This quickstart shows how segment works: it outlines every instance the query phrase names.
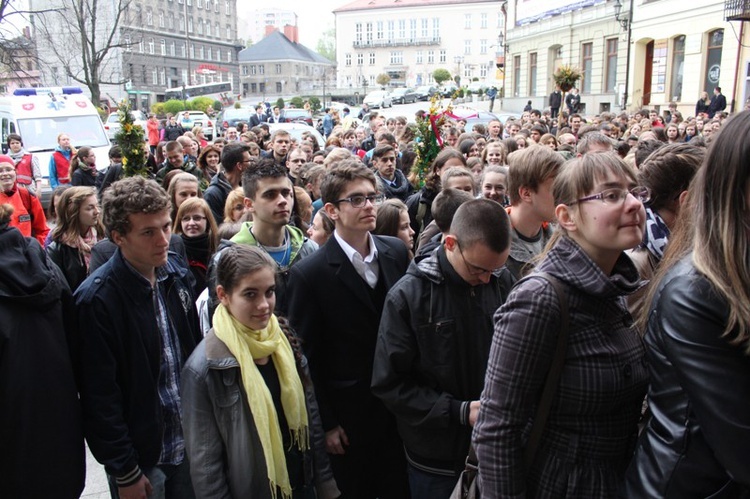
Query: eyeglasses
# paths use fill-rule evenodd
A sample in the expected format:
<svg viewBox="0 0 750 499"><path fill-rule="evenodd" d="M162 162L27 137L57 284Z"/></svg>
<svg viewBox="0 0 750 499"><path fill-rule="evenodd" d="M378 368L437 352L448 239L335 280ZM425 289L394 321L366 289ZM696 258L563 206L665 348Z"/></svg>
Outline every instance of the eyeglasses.
<svg viewBox="0 0 750 499"><path fill-rule="evenodd" d="M622 203L626 199L628 194L630 194L642 203L647 203L650 199L651 193L649 188L642 186L638 186L631 189L614 188L606 189L599 193L588 196L569 203L568 202L569 207L575 204L593 200L601 200L603 204L612 205L617 205Z"/></svg>
<svg viewBox="0 0 750 499"><path fill-rule="evenodd" d="M363 208L368 200L373 206L378 206L382 204L384 200L384 195L380 194L374 194L366 196L362 195L356 195L341 199L333 202L335 204L342 202L349 202L353 208Z"/></svg>
<svg viewBox="0 0 750 499"><path fill-rule="evenodd" d="M477 276L487 274L493 274L499 272L501 268L489 270L470 263L466 260L461 248L460 249L460 245L457 244L458 249L464 263L470 275Z"/></svg>
<svg viewBox="0 0 750 499"><path fill-rule="evenodd" d="M206 220L206 217L201 215L194 215L190 216L185 216L181 218L181 222L184 223L188 223L191 221L196 222L200 222Z"/></svg>

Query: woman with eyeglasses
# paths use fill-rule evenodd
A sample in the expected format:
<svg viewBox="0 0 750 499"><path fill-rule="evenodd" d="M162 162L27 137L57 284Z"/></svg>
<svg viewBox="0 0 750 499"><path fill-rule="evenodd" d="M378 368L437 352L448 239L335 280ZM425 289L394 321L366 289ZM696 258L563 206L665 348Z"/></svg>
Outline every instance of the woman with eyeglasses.
<svg viewBox="0 0 750 499"><path fill-rule="evenodd" d="M648 398L650 415L627 475L621 497L700 498L742 498L750 496L750 468L747 455L750 444L750 254L750 144L746 139L750 133L750 112L741 112L728 121L712 144L688 191L687 200L646 300L649 309L641 316L651 381Z"/></svg>
<svg viewBox="0 0 750 499"><path fill-rule="evenodd" d="M173 227L173 232L181 236L184 243L189 267L195 279L195 296L199 296L207 285L207 269L210 261L217 248L218 242L217 227L209 206L203 198L191 197L182 202L177 212Z"/></svg>
<svg viewBox="0 0 750 499"><path fill-rule="evenodd" d="M554 182L553 191L558 228L539 260L536 272L546 272L561 281L569 315L568 338L561 375L557 381L549 415L537 449L528 466L523 459L546 377L556 354L557 341L564 318L560 300L552 284L534 273L517 285L495 315L495 330L474 438L480 469L482 498L517 497L565 497L614 498L636 444L638 420L649 379L643 344L623 298L641 286L637 270L624 251L641 243L645 220L644 202L648 201L649 189L637 186L635 172L613 153L588 154L564 164Z"/></svg>

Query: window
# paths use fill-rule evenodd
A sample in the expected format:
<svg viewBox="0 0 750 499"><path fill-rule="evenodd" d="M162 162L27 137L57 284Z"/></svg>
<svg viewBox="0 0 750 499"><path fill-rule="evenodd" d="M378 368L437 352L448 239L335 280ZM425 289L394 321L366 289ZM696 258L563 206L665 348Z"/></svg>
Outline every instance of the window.
<svg viewBox="0 0 750 499"><path fill-rule="evenodd" d="M232 34L231 25L227 24L226 27L226 38L227 40L231 40L232 38Z"/></svg>
<svg viewBox="0 0 750 499"><path fill-rule="evenodd" d="M435 60L434 55L434 50L428 50L427 53L427 63L430 64L434 64Z"/></svg>
<svg viewBox="0 0 750 499"><path fill-rule="evenodd" d="M281 93L282 91L282 83L280 82L276 82L276 91L277 93Z"/></svg>
<svg viewBox="0 0 750 499"><path fill-rule="evenodd" d="M183 43L181 43L180 46L181 58L186 58L186 45ZM184 79L183 81L185 81Z"/></svg>
<svg viewBox="0 0 750 499"><path fill-rule="evenodd" d="M142 38L138 43L139 47L139 51L140 53L144 53L145 51L145 44Z"/></svg>
<svg viewBox="0 0 750 499"><path fill-rule="evenodd" d="M355 41L358 44L362 42L362 24L360 23L356 23L355 26Z"/></svg>
<svg viewBox="0 0 750 499"><path fill-rule="evenodd" d="M264 67L263 63L258 66L259 74L261 75L265 74Z"/></svg>
<svg viewBox="0 0 750 499"><path fill-rule="evenodd" d="M514 67L513 65L513 78L512 82L513 96L516 97L520 96L520 85L521 63L521 56L518 55L513 58Z"/></svg>
<svg viewBox="0 0 750 499"><path fill-rule="evenodd" d="M176 45L174 41L173 40L170 44L170 55L171 57L175 57L176 55Z"/></svg>
<svg viewBox="0 0 750 499"><path fill-rule="evenodd" d="M437 40L440 36L440 18L433 18L432 27L432 37Z"/></svg>
<svg viewBox="0 0 750 499"><path fill-rule="evenodd" d="M266 85L265 82L261 82L260 84L259 82L259 90L261 93L265 93L266 89Z"/></svg>
<svg viewBox="0 0 750 499"><path fill-rule="evenodd" d="M130 52L132 51L131 39L129 35L125 35L124 38L125 51Z"/></svg>
<svg viewBox="0 0 750 499"><path fill-rule="evenodd" d="M706 71L704 79L704 84L703 88L711 95L715 87L719 85L721 73L721 63L724 29L719 29L708 33L708 46L706 62Z"/></svg>
<svg viewBox="0 0 750 499"><path fill-rule="evenodd" d="M445 49L441 49L439 52L439 63L446 63L447 57L447 50Z"/></svg>
<svg viewBox="0 0 750 499"><path fill-rule="evenodd" d="M480 42L480 54L487 54L487 40L485 39L481 39Z"/></svg>
<svg viewBox="0 0 750 499"><path fill-rule="evenodd" d="M371 65L375 65L375 53L373 52L372 51L369 55L369 64Z"/></svg>
<svg viewBox="0 0 750 499"><path fill-rule="evenodd" d="M153 68L152 71L152 79L153 85L157 85L158 83L158 72L156 68Z"/></svg>
<svg viewBox="0 0 750 499"><path fill-rule="evenodd" d="M197 24L197 30L198 34L202 35L203 33L203 23L202 19L198 19Z"/></svg>
<svg viewBox="0 0 750 499"><path fill-rule="evenodd" d="M166 86L166 72L164 68L163 67L160 71L159 75L160 77L160 85L162 86Z"/></svg>
<svg viewBox="0 0 750 499"><path fill-rule="evenodd" d="M148 48L149 54L153 55L155 52L155 42L153 38L150 38L148 44Z"/></svg>
<svg viewBox="0 0 750 499"><path fill-rule="evenodd" d="M282 72L282 65L277 63L276 65L275 63L275 68L276 74L281 74Z"/></svg>
<svg viewBox="0 0 750 499"><path fill-rule="evenodd" d="M352 54L349 53L345 54L345 66L351 66L351 55Z"/></svg>
<svg viewBox="0 0 750 499"><path fill-rule="evenodd" d="M189 84L188 77L188 71L186 70L182 70L182 82L186 84Z"/></svg>
<svg viewBox="0 0 750 499"><path fill-rule="evenodd" d="M423 38L428 38L429 36L429 19L427 18L422 18L421 21L421 26L420 37Z"/></svg>
<svg viewBox="0 0 750 499"><path fill-rule="evenodd" d="M209 11L212 9L212 0L206 0L205 4L205 8L208 12Z"/></svg>
<svg viewBox="0 0 750 499"><path fill-rule="evenodd" d="M174 30L174 16L171 12L168 17L168 26L170 30Z"/></svg>
<svg viewBox="0 0 750 499"><path fill-rule="evenodd" d="M529 54L529 96L536 96L537 80L537 53L535 52Z"/></svg>
<svg viewBox="0 0 750 499"><path fill-rule="evenodd" d="M226 15L230 15L231 13L231 2L227 0L226 2L225 0L225 13Z"/></svg>
<svg viewBox="0 0 750 499"><path fill-rule="evenodd" d="M378 40L382 40L384 36L384 22L382 21L377 21L376 26L376 39Z"/></svg>
<svg viewBox="0 0 750 499"><path fill-rule="evenodd" d="M195 44L191 43L190 46L190 57L193 59L195 59L196 54L195 49Z"/></svg>
<svg viewBox="0 0 750 499"><path fill-rule="evenodd" d="M184 32L185 30L185 19L183 15L180 15L179 18L179 28L181 32Z"/></svg>
<svg viewBox="0 0 750 499"><path fill-rule="evenodd" d="M670 90L671 100L676 102L681 101L682 88L683 84L683 75L685 52L685 34L675 37L673 42L672 63L671 86L671 92Z"/></svg>
<svg viewBox="0 0 750 499"><path fill-rule="evenodd" d="M406 20L401 18L398 22L398 38L402 39L406 38Z"/></svg>
<svg viewBox="0 0 750 499"><path fill-rule="evenodd" d="M471 55L471 48L472 40L468 39L464 41L464 55Z"/></svg>
<svg viewBox="0 0 750 499"><path fill-rule="evenodd" d="M150 26L154 25L153 24L153 13L151 9L147 9L146 14L146 24Z"/></svg>
<svg viewBox="0 0 750 499"><path fill-rule="evenodd" d="M387 38L388 40L392 40L394 39L395 27L395 21L391 20L387 21Z"/></svg>
<svg viewBox="0 0 750 499"><path fill-rule="evenodd" d="M198 9L199 9L203 8L203 0L197 0L196 5Z"/></svg>
<svg viewBox="0 0 750 499"><path fill-rule="evenodd" d="M584 93L591 93L592 71L592 63L593 43L582 43L582 62L581 66L582 70L582 74L581 91Z"/></svg>
<svg viewBox="0 0 750 499"><path fill-rule="evenodd" d="M480 16L480 28L485 30L488 26L488 17L487 13L481 13Z"/></svg>
<svg viewBox="0 0 750 499"><path fill-rule="evenodd" d="M206 20L205 29L206 36L211 36L212 34L212 29L211 24L209 20Z"/></svg>
<svg viewBox="0 0 750 499"><path fill-rule="evenodd" d="M215 13L219 13L220 9L220 2L217 0L214 5L214 11Z"/></svg>
<svg viewBox="0 0 750 499"><path fill-rule="evenodd" d="M218 38L222 37L221 36L221 29L220 24L221 23L217 22L215 24L215 36ZM218 1L217 4L218 6Z"/></svg>
<svg viewBox="0 0 750 499"><path fill-rule="evenodd" d="M206 60L210 61L211 60L213 59L213 51L211 47L210 46L206 48Z"/></svg>
<svg viewBox="0 0 750 499"><path fill-rule="evenodd" d="M466 13L464 16L464 28L467 29L471 29L472 14L470 13Z"/></svg>
<svg viewBox="0 0 750 499"><path fill-rule="evenodd" d="M251 76L256 74L256 66L254 65L250 65L249 67Z"/></svg>
<svg viewBox="0 0 750 499"><path fill-rule="evenodd" d="M192 6L192 0L186 0L187 7L188 6Z"/></svg>
<svg viewBox="0 0 750 499"><path fill-rule="evenodd" d="M199 46L198 59L202 60L205 59L205 53L204 46L200 45L202 46Z"/></svg>
<svg viewBox="0 0 750 499"><path fill-rule="evenodd" d="M403 64L403 52L401 51L391 51L390 54L390 64L393 65L399 65Z"/></svg>
<svg viewBox="0 0 750 499"><path fill-rule="evenodd" d="M165 39L161 39L160 42L161 55L164 56L166 56L166 41Z"/></svg>
<svg viewBox="0 0 750 499"><path fill-rule="evenodd" d="M362 53L357 53L357 65L363 65L364 61L364 57Z"/></svg>
<svg viewBox="0 0 750 499"><path fill-rule="evenodd" d="M413 40L417 38L417 19L412 18L414 19L410 19L410 23L409 38Z"/></svg>
<svg viewBox="0 0 750 499"><path fill-rule="evenodd" d="M366 42L371 43L373 39L373 26L371 22L367 22L369 23L366 23Z"/></svg>
<svg viewBox="0 0 750 499"><path fill-rule="evenodd" d="M607 52L606 59L606 77L604 93L612 93L616 91L617 79L617 68L618 46L618 39L616 38L606 40L606 48Z"/></svg>
<svg viewBox="0 0 750 499"><path fill-rule="evenodd" d="M227 62L231 62L233 60L232 57L232 52L231 50L227 50L227 55L226 60Z"/></svg>
<svg viewBox="0 0 750 499"><path fill-rule="evenodd" d="M159 27L161 28L165 28L165 16L164 11L161 11L160 9L158 16Z"/></svg>
<svg viewBox="0 0 750 499"><path fill-rule="evenodd" d="M191 33L192 33L194 28L193 25L193 19L190 17L187 18L188 28L188 32Z"/></svg>
<svg viewBox="0 0 750 499"><path fill-rule="evenodd" d="M486 64L482 64L480 67L480 78L486 78L488 74L488 67Z"/></svg>
<svg viewBox="0 0 750 499"><path fill-rule="evenodd" d="M423 52L420 50L416 52L416 64L422 64L423 62Z"/></svg>

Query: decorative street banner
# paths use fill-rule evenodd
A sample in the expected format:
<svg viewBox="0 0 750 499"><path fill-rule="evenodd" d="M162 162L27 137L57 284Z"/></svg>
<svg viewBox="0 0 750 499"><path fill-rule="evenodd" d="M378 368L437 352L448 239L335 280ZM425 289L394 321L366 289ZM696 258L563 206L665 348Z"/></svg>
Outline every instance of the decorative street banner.
<svg viewBox="0 0 750 499"><path fill-rule="evenodd" d="M516 25L520 26L528 24L550 17L592 6L605 3L606 0L521 0L517 3L516 18Z"/></svg>

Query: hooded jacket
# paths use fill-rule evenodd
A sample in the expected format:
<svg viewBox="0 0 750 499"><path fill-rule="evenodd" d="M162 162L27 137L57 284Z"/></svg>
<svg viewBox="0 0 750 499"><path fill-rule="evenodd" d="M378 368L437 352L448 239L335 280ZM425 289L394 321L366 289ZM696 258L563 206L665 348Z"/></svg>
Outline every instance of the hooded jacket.
<svg viewBox="0 0 750 499"><path fill-rule="evenodd" d="M44 251L36 240L23 237L19 230L5 226L0 227L0 300L0 398L0 476L3 497L19 497L37 499L53 497L65 499L78 498L84 489L85 460L81 413L74 370L77 342L71 293L59 269L46 258Z"/></svg>
<svg viewBox="0 0 750 499"><path fill-rule="evenodd" d="M399 433L404 443L408 460L416 467L428 472L449 475L458 473L463 469L471 438L467 415L470 401L480 400L493 332L492 316L508 295L512 286L512 279L507 268L491 276L488 284L471 286L458 275L448 260L444 249L441 245L427 258L417 263L412 262L406 274L388 293L381 318L373 370L372 391L396 417Z"/></svg>

